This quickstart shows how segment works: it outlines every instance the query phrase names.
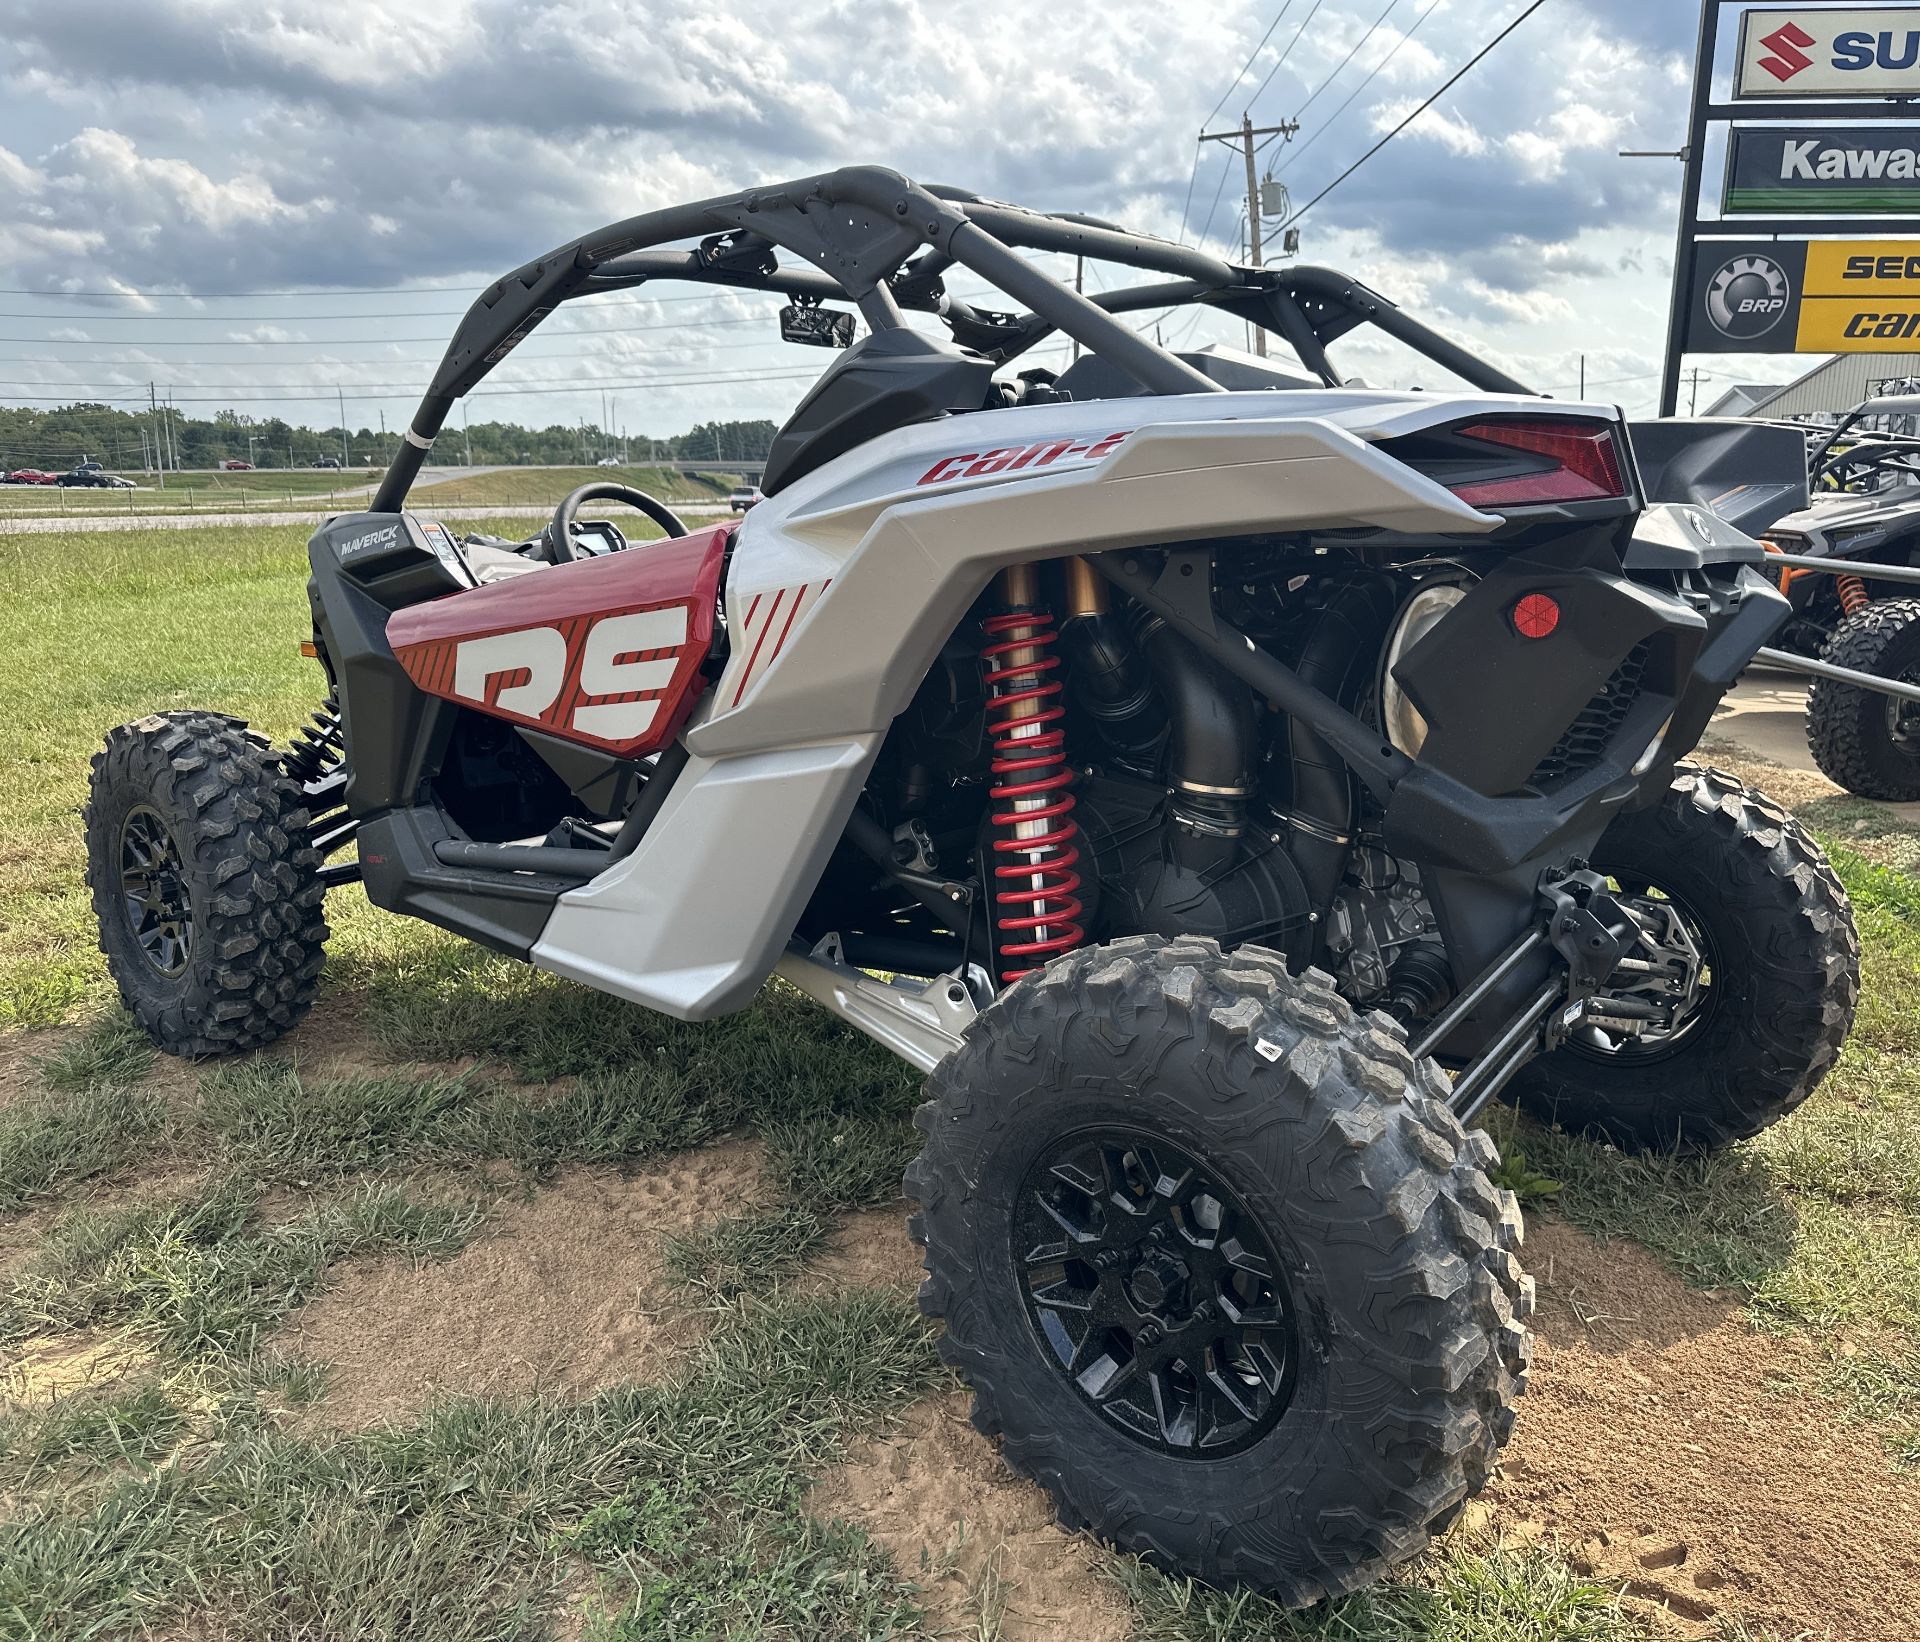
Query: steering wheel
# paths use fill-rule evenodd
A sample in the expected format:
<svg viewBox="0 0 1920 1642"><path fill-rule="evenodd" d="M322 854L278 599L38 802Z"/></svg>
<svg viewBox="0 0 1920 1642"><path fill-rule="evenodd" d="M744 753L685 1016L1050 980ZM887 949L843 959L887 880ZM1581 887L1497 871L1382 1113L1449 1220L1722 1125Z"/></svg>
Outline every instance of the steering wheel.
<svg viewBox="0 0 1920 1642"><path fill-rule="evenodd" d="M613 481L594 481L580 486L562 499L544 532L546 555L550 563L559 564L581 557L576 551L572 531L580 505L591 500L621 501L658 523L669 537L680 537L688 534L686 525L660 501L633 487Z"/></svg>

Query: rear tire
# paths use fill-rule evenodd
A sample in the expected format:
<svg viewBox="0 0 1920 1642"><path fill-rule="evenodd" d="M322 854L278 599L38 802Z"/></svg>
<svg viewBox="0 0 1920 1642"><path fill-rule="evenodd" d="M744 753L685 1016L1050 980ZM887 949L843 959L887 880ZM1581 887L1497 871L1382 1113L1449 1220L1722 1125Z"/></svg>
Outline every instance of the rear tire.
<svg viewBox="0 0 1920 1642"><path fill-rule="evenodd" d="M1827 679L1815 678L1810 685L1807 706L1807 736L1810 753L1821 771L1838 786L1859 796L1886 801L1908 801L1920 798L1920 705ZM1920 682L1920 599L1905 598L1873 603L1840 621L1822 649L1821 659L1846 668L1904 682Z"/></svg>
<svg viewBox="0 0 1920 1642"><path fill-rule="evenodd" d="M997 999L932 1075L917 1121L928 1139L905 1181L926 1262L921 1310L946 1322L940 1353L974 1388L974 1425L1003 1439L1004 1458L1050 1491L1061 1521L1209 1583L1250 1585L1295 1608L1360 1588L1421 1551L1486 1481L1524 1384L1533 1289L1515 1259L1522 1228L1515 1198L1490 1184L1493 1145L1452 1118L1441 1074L1410 1056L1394 1023L1354 1013L1323 974L1290 975L1280 956L1247 946L1226 957L1211 939L1136 937L1062 956ZM1056 1283L1049 1226L1095 1227L1062 1234Z"/></svg>
<svg viewBox="0 0 1920 1642"><path fill-rule="evenodd" d="M1603 1051L1570 1044L1530 1063L1510 1086L1511 1098L1533 1116L1638 1152L1711 1152L1758 1133L1805 1100L1833 1064L1850 1028L1858 992L1859 947L1848 897L1817 843L1781 807L1722 771L1681 766L1660 805L1616 818L1594 849L1593 868L1625 885L1648 883L1670 899L1694 933L1711 968L1703 1012L1658 1052Z"/></svg>
<svg viewBox="0 0 1920 1642"><path fill-rule="evenodd" d="M197 1058L259 1048L289 1031L312 1005L327 935L318 854L310 845L307 814L299 788L285 776L268 743L238 719L207 712L171 712L114 729L94 759L85 816L88 882L108 967L128 1010L157 1046L169 1054Z"/></svg>

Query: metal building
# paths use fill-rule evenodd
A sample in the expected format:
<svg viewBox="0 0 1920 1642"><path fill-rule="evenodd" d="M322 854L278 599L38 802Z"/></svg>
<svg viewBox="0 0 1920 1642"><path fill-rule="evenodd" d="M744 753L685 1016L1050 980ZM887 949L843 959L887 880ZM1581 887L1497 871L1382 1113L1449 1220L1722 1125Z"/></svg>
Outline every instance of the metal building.
<svg viewBox="0 0 1920 1642"><path fill-rule="evenodd" d="M1832 356L1785 386L1778 387L1745 410L1719 413L1807 421L1832 421L1864 399L1885 394L1920 392L1920 353L1857 353Z"/></svg>

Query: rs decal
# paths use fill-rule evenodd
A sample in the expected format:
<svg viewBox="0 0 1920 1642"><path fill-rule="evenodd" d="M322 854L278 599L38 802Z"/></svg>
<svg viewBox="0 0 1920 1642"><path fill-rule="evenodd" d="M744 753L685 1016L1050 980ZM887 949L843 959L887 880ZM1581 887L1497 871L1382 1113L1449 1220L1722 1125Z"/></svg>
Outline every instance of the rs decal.
<svg viewBox="0 0 1920 1642"><path fill-rule="evenodd" d="M643 757L665 746L688 720L707 687L721 577L732 526L719 526L620 552L578 561L409 606L388 619L387 640L414 685L428 694L625 758Z"/></svg>
<svg viewBox="0 0 1920 1642"><path fill-rule="evenodd" d="M998 447L981 452L969 452L940 459L915 482L921 486L957 479L987 477L1000 474L1037 471L1060 462L1084 463L1100 460L1119 447L1135 430L1122 430L1092 442L1084 439L1058 439L1027 445Z"/></svg>
<svg viewBox="0 0 1920 1642"><path fill-rule="evenodd" d="M660 712L659 695L670 686L689 635L686 608L678 607L602 617L587 627L578 660L578 676L562 724L581 734L606 742L627 742L644 736ZM574 664L565 632L551 625L460 640L454 645L451 696L504 713L544 721L560 699Z"/></svg>

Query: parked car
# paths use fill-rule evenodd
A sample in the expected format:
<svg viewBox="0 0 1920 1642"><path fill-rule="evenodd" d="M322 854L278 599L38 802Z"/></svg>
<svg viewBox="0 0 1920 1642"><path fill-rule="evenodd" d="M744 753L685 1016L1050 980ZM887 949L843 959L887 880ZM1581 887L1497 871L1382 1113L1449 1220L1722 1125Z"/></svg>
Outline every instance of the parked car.
<svg viewBox="0 0 1920 1642"><path fill-rule="evenodd" d="M742 514L765 498L758 485L745 485L733 489L729 496L729 505L732 511Z"/></svg>
<svg viewBox="0 0 1920 1642"><path fill-rule="evenodd" d="M12 471L7 481L12 484L49 485L56 483L59 476L52 471L27 468Z"/></svg>
<svg viewBox="0 0 1920 1642"><path fill-rule="evenodd" d="M104 472L97 465L78 467L70 471L55 476L53 482L60 486L70 488L134 488L132 482Z"/></svg>
<svg viewBox="0 0 1920 1642"><path fill-rule="evenodd" d="M608 456L599 459L595 465L604 468L616 468L624 465L619 457Z"/></svg>
<svg viewBox="0 0 1920 1642"><path fill-rule="evenodd" d="M338 470L343 466L339 457L328 455L317 458L312 465L315 469L325 469Z"/></svg>
<svg viewBox="0 0 1920 1642"><path fill-rule="evenodd" d="M75 464L73 471L77 472L84 471L96 472L102 470L103 464L95 460L83 459Z"/></svg>
<svg viewBox="0 0 1920 1642"><path fill-rule="evenodd" d="M220 464L220 468L225 471L253 471L254 463L243 459L231 458L223 460Z"/></svg>

